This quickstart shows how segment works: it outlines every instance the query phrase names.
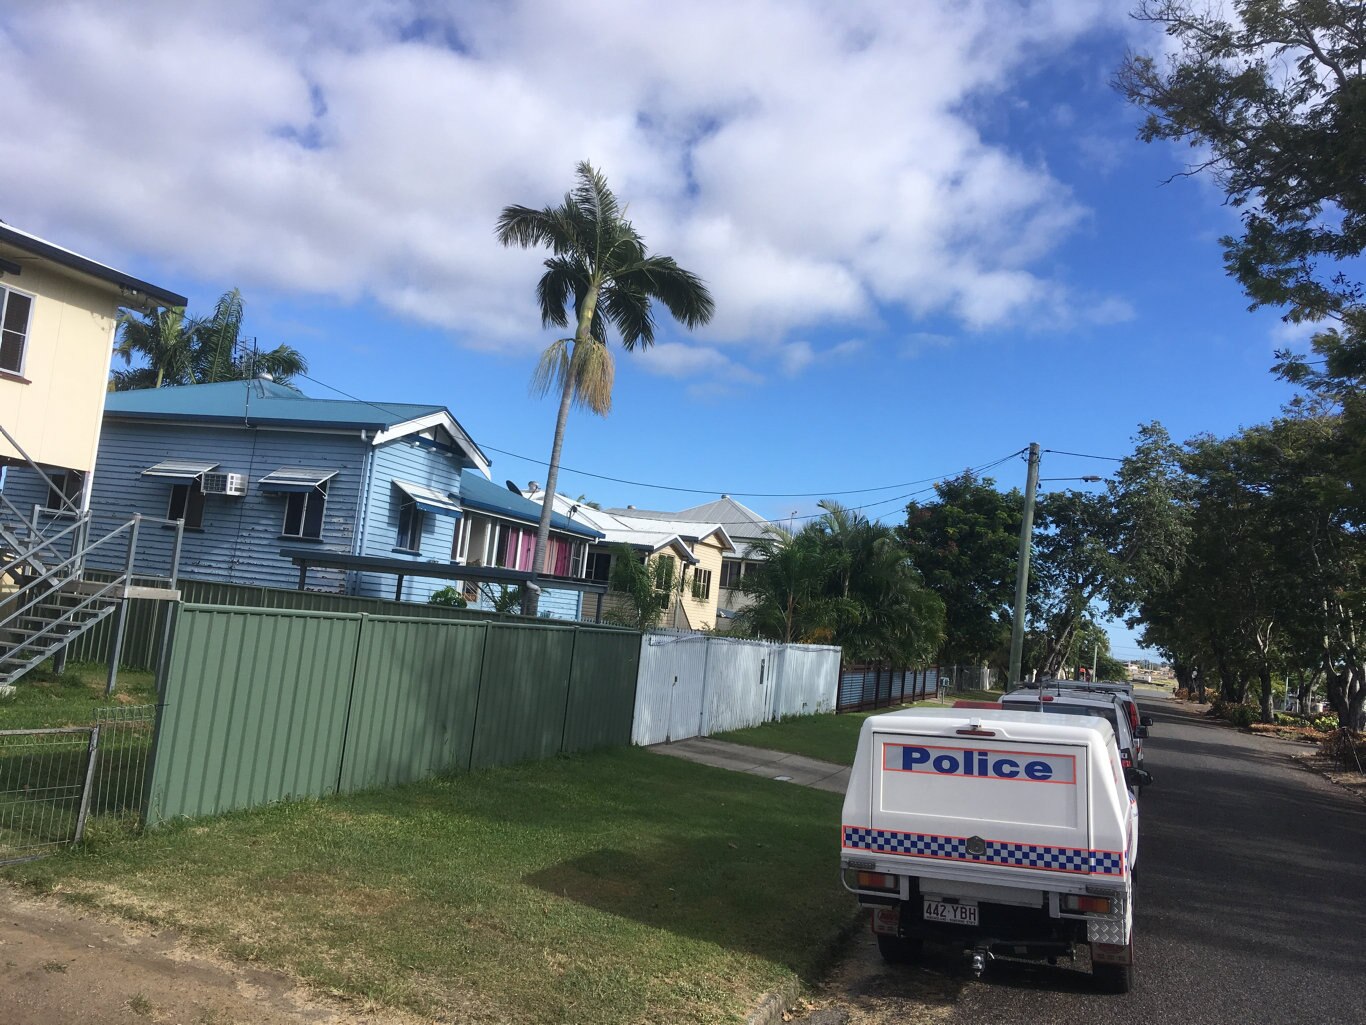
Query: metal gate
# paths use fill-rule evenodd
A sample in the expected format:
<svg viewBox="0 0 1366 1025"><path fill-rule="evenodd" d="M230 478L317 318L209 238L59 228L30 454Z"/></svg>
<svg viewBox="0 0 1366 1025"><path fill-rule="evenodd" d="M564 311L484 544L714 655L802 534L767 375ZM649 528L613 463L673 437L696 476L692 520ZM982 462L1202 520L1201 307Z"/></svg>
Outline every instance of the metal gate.
<svg viewBox="0 0 1366 1025"><path fill-rule="evenodd" d="M98 727L66 727L60 728L0 731L0 865L22 861L47 855L82 838L88 813L99 733Z"/></svg>
<svg viewBox="0 0 1366 1025"><path fill-rule="evenodd" d="M0 730L0 865L40 858L80 841L90 818L100 816L125 826L136 827L143 817L145 779L156 715L156 705L118 706L96 709L93 725L34 729Z"/></svg>

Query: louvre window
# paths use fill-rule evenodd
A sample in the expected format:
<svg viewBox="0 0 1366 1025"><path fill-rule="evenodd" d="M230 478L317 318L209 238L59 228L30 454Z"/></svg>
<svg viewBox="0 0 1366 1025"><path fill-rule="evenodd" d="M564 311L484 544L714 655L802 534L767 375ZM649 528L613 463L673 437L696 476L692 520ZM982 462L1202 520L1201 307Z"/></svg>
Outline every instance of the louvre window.
<svg viewBox="0 0 1366 1025"><path fill-rule="evenodd" d="M8 289L0 288L0 369L20 376L23 372L26 352L26 345L33 300L30 296Z"/></svg>

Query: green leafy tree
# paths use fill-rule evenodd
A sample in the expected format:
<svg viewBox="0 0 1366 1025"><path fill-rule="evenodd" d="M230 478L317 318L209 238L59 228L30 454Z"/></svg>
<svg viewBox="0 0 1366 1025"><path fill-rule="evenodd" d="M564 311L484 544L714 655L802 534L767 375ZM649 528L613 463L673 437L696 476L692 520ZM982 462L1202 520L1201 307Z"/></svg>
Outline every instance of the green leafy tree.
<svg viewBox="0 0 1366 1025"><path fill-rule="evenodd" d="M1144 141L1168 140L1188 143L1199 151L1199 161L1188 173L1210 173L1242 215L1243 234L1222 239L1226 264L1255 305L1281 305L1291 321L1320 321L1360 304L1363 289L1342 267L1366 250L1366 182L1359 170L1366 162L1366 84L1361 73L1366 56L1366 26L1360 4L1325 0L1232 0L1230 17L1201 0L1143 0L1134 17L1162 27L1176 48L1169 60L1138 52L1127 56L1115 82L1128 99L1148 112L1139 134Z"/></svg>
<svg viewBox="0 0 1366 1025"><path fill-rule="evenodd" d="M829 499L818 503L825 513L807 529L815 533L827 553L828 565L825 592L838 612L832 640L842 648L847 658L858 661L878 661L900 666L922 665L929 661L942 643L944 627L943 602L926 586L891 527L871 522L863 515Z"/></svg>
<svg viewBox="0 0 1366 1025"><path fill-rule="evenodd" d="M965 474L935 486L937 501L924 503L912 502L906 508L906 521L896 533L928 586L941 600L945 610L944 640L939 658L946 664L973 664L986 662L1008 642L1014 593L1023 498L1018 489L1002 494L991 479Z"/></svg>
<svg viewBox="0 0 1366 1025"><path fill-rule="evenodd" d="M629 545L622 544L615 546L609 581L612 593L604 615L608 622L644 631L658 626L664 615L672 606L680 586L676 568L676 560L671 557L657 557L651 560L642 559Z"/></svg>
<svg viewBox="0 0 1366 1025"><path fill-rule="evenodd" d="M559 403L545 488L546 495L555 495L568 412L576 404L604 417L610 410L615 370L609 346L609 329L614 329L627 352L653 345L655 331L652 304L660 301L673 317L689 329L705 325L713 315L714 303L702 279L678 266L673 258L650 253L600 172L584 161L576 167L576 184L558 207L538 209L515 205L504 208L497 222L497 238L504 246L547 248L551 251L536 290L543 326L568 327L573 317L574 336L556 340L543 352L532 378L532 391L543 395L558 390ZM553 501L544 501L533 556L533 573L543 572ZM536 614L536 594L529 591L523 612Z"/></svg>

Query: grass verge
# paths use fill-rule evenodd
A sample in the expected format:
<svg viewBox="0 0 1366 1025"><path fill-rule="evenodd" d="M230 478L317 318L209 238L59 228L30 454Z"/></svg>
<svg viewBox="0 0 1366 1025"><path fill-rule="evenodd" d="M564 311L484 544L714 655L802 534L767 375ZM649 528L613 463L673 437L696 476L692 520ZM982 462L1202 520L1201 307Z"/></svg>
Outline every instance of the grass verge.
<svg viewBox="0 0 1366 1025"><path fill-rule="evenodd" d="M712 735L714 739L801 755L843 765L852 765L862 723L868 716L896 710L883 708L874 711L795 717L750 728ZM949 707L958 700L995 701L1002 695L999 691L966 691L949 694L943 700L933 699L911 703L902 707Z"/></svg>
<svg viewBox="0 0 1366 1025"><path fill-rule="evenodd" d="M98 837L82 850L6 870L10 877L35 888L185 931L240 958L285 968L323 989L451 1020L590 1023L739 1021L760 995L794 978L810 984L824 969L855 908L836 878L839 797L629 749L550 761L316 802L299 802L159 829L140 838Z"/></svg>
<svg viewBox="0 0 1366 1025"><path fill-rule="evenodd" d="M29 729L92 724L97 706L152 704L156 701L153 673L120 668L115 695L106 698L107 667L101 664L73 663L58 677L45 666L30 672L15 683L16 693L11 697L0 699L0 729Z"/></svg>

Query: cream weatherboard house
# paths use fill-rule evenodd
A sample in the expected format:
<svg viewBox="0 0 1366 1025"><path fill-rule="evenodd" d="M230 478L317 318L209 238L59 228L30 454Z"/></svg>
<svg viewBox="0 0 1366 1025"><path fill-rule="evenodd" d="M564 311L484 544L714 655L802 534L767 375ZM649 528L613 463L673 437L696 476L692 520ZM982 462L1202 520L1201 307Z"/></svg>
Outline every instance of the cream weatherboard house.
<svg viewBox="0 0 1366 1025"><path fill-rule="evenodd" d="M36 463L77 509L88 507L91 472L95 466L119 309L186 305L186 298L0 222L0 428L0 463Z"/></svg>
<svg viewBox="0 0 1366 1025"><path fill-rule="evenodd" d="M109 615L119 614L120 638L129 596L176 597L174 568L152 586L136 572L140 520L124 511L124 520L104 535L93 531L90 510L94 468L101 437L105 399L119 310L185 306L186 298L0 222L0 689L52 657L60 670L69 643ZM86 575L91 555L124 552L120 571L98 579ZM25 477L36 485L25 500L16 501L12 484ZM110 688L117 668L117 644L110 660Z"/></svg>

